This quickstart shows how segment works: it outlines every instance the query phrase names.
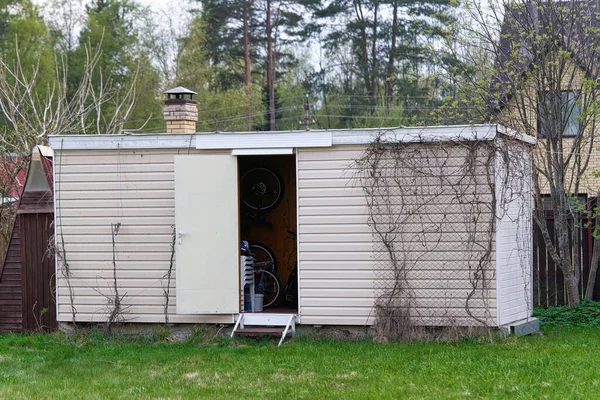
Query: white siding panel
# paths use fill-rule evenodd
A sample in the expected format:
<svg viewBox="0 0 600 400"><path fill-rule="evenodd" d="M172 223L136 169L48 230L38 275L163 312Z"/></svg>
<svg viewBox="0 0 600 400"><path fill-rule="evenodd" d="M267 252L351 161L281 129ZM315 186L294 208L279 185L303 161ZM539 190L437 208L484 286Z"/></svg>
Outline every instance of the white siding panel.
<svg viewBox="0 0 600 400"><path fill-rule="evenodd" d="M129 217L138 217L142 218L147 217L172 217L174 214L174 208L156 207L147 208L129 207L125 213L125 206L116 209L112 208L102 208L101 204L97 204L93 207L79 208L69 207L65 202L61 202L61 212L63 218L78 217L82 217L86 218L93 217L101 217L106 218L105 223L109 224L120 222L115 220L110 220L126 215Z"/></svg>
<svg viewBox="0 0 600 400"><path fill-rule="evenodd" d="M164 235L149 234L143 235L122 234L119 232L118 238L120 244L129 244L152 243L162 244L171 242L172 237L170 234ZM93 234L77 235L70 235L64 234L65 239L70 243L87 244L96 244L100 243L105 244L112 244L112 238L106 234L102 236ZM120 245L117 246L120 250Z"/></svg>
<svg viewBox="0 0 600 400"><path fill-rule="evenodd" d="M235 322L231 315L183 315L173 314L169 316L169 323L196 323L219 324L230 324ZM122 319L124 322L135 323L156 323L165 321L157 321L157 313L146 314L138 313L136 309L128 309ZM77 312L76 322L104 323L110 315L105 311L99 310L98 312L89 314ZM63 322L73 322L69 308L59 308L58 321Z"/></svg>
<svg viewBox="0 0 600 400"><path fill-rule="evenodd" d="M102 322L106 315L113 265L110 223L121 223L116 240L117 281L128 306L125 318L137 322L164 322L164 275L169 269L174 212L173 158L175 154L188 154L189 150L93 150L56 150L57 229L59 246L64 238L65 250L72 274L70 282L79 321ZM353 163L365 150L360 146L337 146L327 149L299 149L298 154L298 212L300 301L299 310L303 324L328 325L357 325L372 324L375 287L386 286L385 269L374 273L374 260L386 255L375 250L371 230L367 223L367 208L362 189L355 178ZM407 240L406 261L412 264L411 285L419 312L431 325L452 323L468 325L474 322L465 315L464 303L469 292L468 269L473 260L469 259L465 215L458 211L448 212L453 201L437 189L435 183L424 180L407 204L420 205L424 197L430 200L423 207L418 220L411 220L404 227L414 240ZM471 303L473 315L486 316L491 308L500 308L502 294L497 295L494 281L489 298L474 298ZM71 311L68 299L69 289L59 262L58 296L60 321L71 321ZM172 315L170 322L231 322L231 316ZM497 290L509 294L516 293L520 287L514 280L513 265L508 265L497 275L506 281ZM176 278L173 270L170 286L169 303L172 310L176 307L175 284ZM480 171L477 178L480 190L487 188L486 177ZM420 242L434 238L436 244L420 250ZM506 302L506 312L514 312L516 302ZM450 165L458 164L458 156L450 159ZM490 197L480 196L480 200L488 201ZM478 235L477 240L485 239L485 235ZM507 230L503 235L513 234Z"/></svg>
<svg viewBox="0 0 600 400"><path fill-rule="evenodd" d="M122 225L117 236L124 238L131 236L136 236L140 237L156 235L172 235L172 227L161 225L144 225L146 226L134 225L126 226ZM71 225L62 227L64 236L83 236L89 238L96 235L99 231L105 234L110 234L110 227L104 226L98 227L98 231L90 231L90 229L86 226Z"/></svg>
<svg viewBox="0 0 600 400"><path fill-rule="evenodd" d="M116 260L118 285L125 309L123 319L133 322L163 323L166 281L165 275L169 270L174 219L174 154L199 153L195 150L65 150L55 149L56 192L57 206L56 220L58 244L65 243L65 252L72 275L69 281L73 293L77 322L106 322L112 281L113 261L111 230L110 223L121 224L116 238ZM193 322L220 323L232 323L232 316L180 315L175 314L176 301L175 290L176 275L174 264L169 291L169 321L175 323ZM60 321L72 321L68 284L64 275L64 265L59 261L57 287Z"/></svg>
<svg viewBox="0 0 600 400"><path fill-rule="evenodd" d="M173 172L129 172L121 170L115 170L113 171L105 171L98 173L86 173L86 180L88 183L113 182L120 183L118 184L134 181L142 182L145 181L173 181ZM69 175L65 174L61 179L64 184L72 182L77 183L80 177L76 175ZM66 172L67 168L63 168L63 172Z"/></svg>
<svg viewBox="0 0 600 400"><path fill-rule="evenodd" d="M374 300L373 287L374 282L372 256L373 245L371 231L367 224L367 207L362 189L347 169L363 152L362 146L337 147L328 150L300 149L298 153L298 207L300 300L299 311L303 324L362 325L372 323L371 314Z"/></svg>
<svg viewBox="0 0 600 400"><path fill-rule="evenodd" d="M154 198L139 196L132 198L102 198L102 204L104 208L129 208L133 207L142 208L165 208L174 209L174 202L172 198ZM89 199L69 199L69 202L63 205L63 209L67 209L71 208L78 209L89 209L99 206Z"/></svg>
<svg viewBox="0 0 600 400"><path fill-rule="evenodd" d="M334 214L328 215L309 215L311 216L303 215L300 211L304 208L299 206L299 213L298 217L299 221L299 225L301 230L305 225L308 229L310 225L328 225L335 224L339 226L349 224L366 224L368 216L366 214L352 215L345 215L339 216Z"/></svg>
<svg viewBox="0 0 600 400"><path fill-rule="evenodd" d="M171 219L164 217L145 217L130 216L128 212L115 212L114 215L118 218L118 222L121 222L121 227L124 229L135 227L158 226L169 227L173 225L168 223ZM83 227L94 226L93 230L98 226L106 228L108 225L108 232L110 232L110 221L107 226L107 218L102 216L95 216L86 215L80 216L69 217L61 216L62 226L66 227ZM60 205L67 204L67 200L63 200ZM174 213L170 218L174 219ZM95 231L90 229L90 233Z"/></svg>
<svg viewBox="0 0 600 400"><path fill-rule="evenodd" d="M324 325L341 325L360 326L371 325L375 322L372 313L365 317L361 315L343 316L327 316L309 315L303 316L301 320L302 324L319 326Z"/></svg>
<svg viewBox="0 0 600 400"><path fill-rule="evenodd" d="M85 197L85 201L94 200L116 200L139 199L154 199L158 200L163 199L172 199L173 191L168 189L159 189L156 188L148 190L127 190L127 191L118 189L114 190L104 190L102 191L92 190L67 191L61 190L62 200L81 200L82 197Z"/></svg>
<svg viewBox="0 0 600 400"><path fill-rule="evenodd" d="M105 182L87 182L87 175L81 176L82 181L65 182L61 184L60 191L74 191L78 192L83 191L127 191L132 190L136 191L143 190L147 190L151 191L156 190L174 190L174 181L152 182L154 181L135 181L129 180ZM63 176L60 172L59 175Z"/></svg>
<svg viewBox="0 0 600 400"><path fill-rule="evenodd" d="M313 189L310 187L306 187L303 191L303 197L298 200L307 201L309 198L314 197L320 198L327 197L356 197L360 198L365 196L361 188L353 187L324 187Z"/></svg>
<svg viewBox="0 0 600 400"><path fill-rule="evenodd" d="M506 163L501 155L496 156L496 195L499 200L497 204L497 211L498 219L496 227L497 247L496 257L497 279L497 303L498 323L502 325L531 317L533 309L532 275L533 251L532 247L533 227L532 215L531 156L531 149L526 145L511 140L501 140L499 152L505 151L512 162Z"/></svg>
<svg viewBox="0 0 600 400"><path fill-rule="evenodd" d="M328 149L301 149L298 154L298 169L300 312L303 324L353 325L372 324L376 292L393 284L385 277L391 273L374 264L374 260L385 259L387 254L376 250L372 230L367 223L368 209L362 188L358 181L354 161L362 156L364 148L347 146ZM469 255L473 248L473 241L484 243L490 238L490 232L479 232L474 235L469 226L471 216L465 215L451 188L440 190L439 179L421 178L415 182L414 196L390 201L419 207L419 216L407 222L403 228L405 239L403 245L407 252L404 260L411 265L407 278L413 291L411 298L419 321L429 325L454 323L471 326L475 321L466 314L465 303L472 289L470 268L477 264L478 258ZM481 219L492 218L492 210L486 208L492 201L491 189L488 183L488 169L477 166L475 179L478 184L477 195L465 193L460 200L464 204L476 199L482 203ZM496 299L493 271L486 271L488 280L493 283L484 298L476 294L469 303L469 310L474 316L494 322ZM463 177L464 154L458 152L445 160L448 183Z"/></svg>

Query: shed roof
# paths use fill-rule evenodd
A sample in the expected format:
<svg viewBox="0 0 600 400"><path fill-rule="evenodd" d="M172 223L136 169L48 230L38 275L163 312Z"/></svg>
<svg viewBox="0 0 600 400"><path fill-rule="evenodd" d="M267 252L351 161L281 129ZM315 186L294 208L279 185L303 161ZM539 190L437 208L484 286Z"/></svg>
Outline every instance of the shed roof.
<svg viewBox="0 0 600 400"><path fill-rule="evenodd" d="M338 130L283 131L269 132L210 132L190 134L158 134L96 135L55 135L49 137L50 146L56 150L91 149L185 149L284 149L308 147L330 147L336 145L366 145L377 139L394 142L447 142L493 140L500 136L509 137L530 144L536 144L536 139L500 125L490 124L464 125L421 127L385 128Z"/></svg>

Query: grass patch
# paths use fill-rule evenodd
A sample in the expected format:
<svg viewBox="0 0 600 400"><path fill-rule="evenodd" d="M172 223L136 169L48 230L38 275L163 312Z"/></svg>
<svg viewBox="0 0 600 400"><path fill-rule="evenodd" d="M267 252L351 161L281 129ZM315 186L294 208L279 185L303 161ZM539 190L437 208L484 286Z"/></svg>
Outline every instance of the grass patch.
<svg viewBox="0 0 600 400"><path fill-rule="evenodd" d="M543 308L536 308L534 311L534 317L538 317L542 326L565 327L600 327L600 302L584 301L580 304L576 305L571 308L566 306Z"/></svg>
<svg viewBox="0 0 600 400"><path fill-rule="evenodd" d="M504 398L508 396L531 398L594 398L597 394L600 383L597 367L600 363L600 328L552 328L542 335L518 338L511 337L501 342L467 341L452 343L396 343L384 345L367 342L339 342L309 339L298 339L279 348L267 343L225 342L197 345L201 332L191 341L172 343L161 341L124 339L99 335L0 335L0 398L234 398L448 398L481 397Z"/></svg>

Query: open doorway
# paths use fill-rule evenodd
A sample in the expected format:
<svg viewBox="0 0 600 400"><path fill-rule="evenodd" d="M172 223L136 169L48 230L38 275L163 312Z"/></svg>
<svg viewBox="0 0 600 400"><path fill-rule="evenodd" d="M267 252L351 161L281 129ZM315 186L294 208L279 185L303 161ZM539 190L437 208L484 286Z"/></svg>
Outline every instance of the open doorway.
<svg viewBox="0 0 600 400"><path fill-rule="evenodd" d="M295 155L266 155L262 156L238 156L238 164L240 199L240 238L248 242L260 265L257 271L263 268L266 272L255 273L255 281L267 282L266 286L256 284L256 291L264 295L264 303L263 312L284 313L297 313L297 286L296 261L297 255L296 232L297 224L296 167ZM247 301L243 301L244 310L248 310ZM274 280L276 288L271 287ZM249 298L246 292L245 299ZM272 259L274 263L268 263Z"/></svg>

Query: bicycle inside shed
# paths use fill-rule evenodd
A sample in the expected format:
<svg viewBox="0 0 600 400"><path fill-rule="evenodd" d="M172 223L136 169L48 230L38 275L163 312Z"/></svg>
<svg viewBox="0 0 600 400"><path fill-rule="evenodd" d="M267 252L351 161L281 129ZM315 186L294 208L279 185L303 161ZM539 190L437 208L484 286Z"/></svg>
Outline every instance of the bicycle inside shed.
<svg viewBox="0 0 600 400"><path fill-rule="evenodd" d="M297 213L296 158L295 154L284 155L264 155L238 156L240 231L240 238L246 245L254 260L254 291L260 296L262 313L297 313L298 308L297 281L297 250L296 239ZM255 309L249 304L250 294L246 287L242 303L243 311L251 311Z"/></svg>

